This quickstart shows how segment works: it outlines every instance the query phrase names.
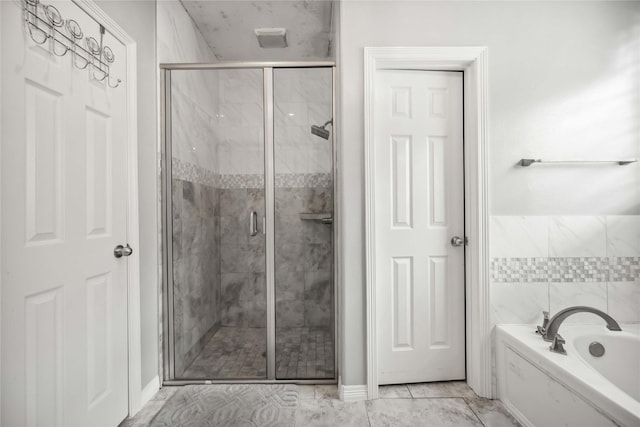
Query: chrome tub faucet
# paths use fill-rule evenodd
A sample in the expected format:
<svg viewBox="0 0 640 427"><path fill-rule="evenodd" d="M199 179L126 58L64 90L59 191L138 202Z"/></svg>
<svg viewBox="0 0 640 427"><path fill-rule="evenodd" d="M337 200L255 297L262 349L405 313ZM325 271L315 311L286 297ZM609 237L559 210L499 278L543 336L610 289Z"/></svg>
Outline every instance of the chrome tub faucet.
<svg viewBox="0 0 640 427"><path fill-rule="evenodd" d="M566 318L574 314L584 312L591 313L600 316L607 324L607 328L612 331L621 331L619 324L610 316L602 311L592 307L584 306L572 306L564 309L555 314L550 320L549 313L543 310L543 325L537 327L537 332L541 334L544 340L552 343L550 350L558 353L567 354L562 345L566 342L558 333L559 327Z"/></svg>

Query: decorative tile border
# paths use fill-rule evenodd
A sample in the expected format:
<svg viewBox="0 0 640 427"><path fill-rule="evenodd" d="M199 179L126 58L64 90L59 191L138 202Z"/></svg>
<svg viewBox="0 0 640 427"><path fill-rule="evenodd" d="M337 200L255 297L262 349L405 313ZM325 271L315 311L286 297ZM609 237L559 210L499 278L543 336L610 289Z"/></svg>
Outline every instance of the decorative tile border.
<svg viewBox="0 0 640 427"><path fill-rule="evenodd" d="M264 187L264 176L261 174L222 174L218 176L217 188L226 189L235 189L258 188Z"/></svg>
<svg viewBox="0 0 640 427"><path fill-rule="evenodd" d="M191 163L183 161L177 158L172 158L172 174L173 178L196 183L222 189L233 189L256 188L264 187L264 176L261 174L217 174L212 171ZM297 173L293 174L275 174L275 184L277 188L297 188L332 187L332 174L328 173Z"/></svg>
<svg viewBox="0 0 640 427"><path fill-rule="evenodd" d="M492 282L497 283L572 282L631 282L640 277L640 257L622 257L600 258L592 257L586 258L574 257L567 257L561 258L554 257L550 258L492 258L491 263Z"/></svg>
<svg viewBox="0 0 640 427"><path fill-rule="evenodd" d="M217 175L212 171L191 163L183 161L174 157L172 159L172 178L213 187L217 187Z"/></svg>
<svg viewBox="0 0 640 427"><path fill-rule="evenodd" d="M328 173L311 173L307 174L299 173L293 174L275 174L275 186L278 188L300 188L323 187L332 187L332 174Z"/></svg>
<svg viewBox="0 0 640 427"><path fill-rule="evenodd" d="M640 257L618 257L616 258L611 258L610 261L609 281L614 282L625 282L637 280L640 276Z"/></svg>
<svg viewBox="0 0 640 427"><path fill-rule="evenodd" d="M493 258L491 261L492 282L543 282L548 281L547 264L547 258Z"/></svg>

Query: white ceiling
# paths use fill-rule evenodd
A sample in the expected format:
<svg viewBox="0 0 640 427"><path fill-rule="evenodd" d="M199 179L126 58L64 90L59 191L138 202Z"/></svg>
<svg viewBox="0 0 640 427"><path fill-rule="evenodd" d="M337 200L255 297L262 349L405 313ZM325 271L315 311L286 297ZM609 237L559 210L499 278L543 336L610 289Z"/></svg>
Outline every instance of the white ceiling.
<svg viewBox="0 0 640 427"><path fill-rule="evenodd" d="M332 55L330 45L332 17L332 1L326 0L256 0L252 1L244 0L180 0L216 56L221 61L285 61L331 59ZM265 27L270 28L283 27L287 29L288 48L260 49L253 29Z"/></svg>

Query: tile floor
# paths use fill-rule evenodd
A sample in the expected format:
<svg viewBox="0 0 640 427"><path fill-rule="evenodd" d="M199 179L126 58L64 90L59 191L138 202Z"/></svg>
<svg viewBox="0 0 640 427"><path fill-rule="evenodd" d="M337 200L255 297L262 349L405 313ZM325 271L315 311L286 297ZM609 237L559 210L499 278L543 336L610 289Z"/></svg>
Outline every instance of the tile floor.
<svg viewBox="0 0 640 427"><path fill-rule="evenodd" d="M295 426L368 427L390 426L397 427L409 426L414 427L424 426L461 427L507 427L520 426L499 401L480 398L463 382L434 383L386 386L380 386L380 398L372 401L344 402L339 400L337 386L315 385L296 386L299 398L295 416ZM148 426L167 401L175 394L180 387L165 387L133 418L125 420L119 427L139 427ZM216 387L216 385L198 386L201 387ZM247 408L247 410L256 410L261 408Z"/></svg>
<svg viewBox="0 0 640 427"><path fill-rule="evenodd" d="M182 375L176 375L176 379L231 379L264 378L266 374L266 335L265 328L249 328L221 327L215 333L200 353L196 357L190 366L186 368Z"/></svg>
<svg viewBox="0 0 640 427"><path fill-rule="evenodd" d="M335 374L334 369L334 352L333 335L328 328L276 328L276 379L300 379L304 378L317 379L333 379Z"/></svg>
<svg viewBox="0 0 640 427"><path fill-rule="evenodd" d="M264 378L266 374L266 332L264 328L249 328L221 327L212 337L205 347L178 379L235 379ZM276 328L276 378L281 379L334 379L334 351L333 336L329 328L318 328L303 327L299 328Z"/></svg>

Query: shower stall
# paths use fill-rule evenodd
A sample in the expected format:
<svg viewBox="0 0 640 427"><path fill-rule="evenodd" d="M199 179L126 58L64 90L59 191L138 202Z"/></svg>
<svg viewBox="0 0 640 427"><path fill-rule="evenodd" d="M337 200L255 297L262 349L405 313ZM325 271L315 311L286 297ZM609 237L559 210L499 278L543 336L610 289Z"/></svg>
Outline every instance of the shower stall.
<svg viewBox="0 0 640 427"><path fill-rule="evenodd" d="M305 63L171 64L161 65L163 137L163 327L164 383L252 381L336 382L336 316L334 258L334 64L330 62Z"/></svg>

